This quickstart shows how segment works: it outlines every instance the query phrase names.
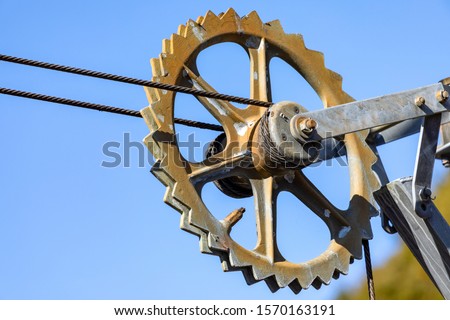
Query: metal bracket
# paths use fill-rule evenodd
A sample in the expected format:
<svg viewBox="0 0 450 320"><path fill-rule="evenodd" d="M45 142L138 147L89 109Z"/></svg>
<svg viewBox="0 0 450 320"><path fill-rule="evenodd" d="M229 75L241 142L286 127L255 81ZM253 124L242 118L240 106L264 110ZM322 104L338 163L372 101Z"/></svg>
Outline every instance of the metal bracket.
<svg viewBox="0 0 450 320"><path fill-rule="evenodd" d="M442 113L442 117L440 130L441 136L441 144L438 148L436 154L436 158L441 159L444 166L446 167L450 167L450 112L444 112L446 113Z"/></svg>
<svg viewBox="0 0 450 320"><path fill-rule="evenodd" d="M439 136L439 130L441 122L441 114L436 114L431 116L425 117L421 130L420 135L413 179L412 184L412 193L415 212L422 218L428 218L431 214L430 208L431 200L431 189L432 175L434 166L436 150Z"/></svg>
<svg viewBox="0 0 450 320"><path fill-rule="evenodd" d="M397 230L402 238L437 288L446 299L450 299L450 227L432 201L431 186L432 178L440 127L442 129L441 120L446 120L448 112L444 112L444 116L440 113L425 117L421 127L415 166L413 178L396 180L384 186L373 195L379 205L384 217L382 224L389 226L390 221L394 230ZM384 229L389 232L390 228Z"/></svg>
<svg viewBox="0 0 450 320"><path fill-rule="evenodd" d="M427 219L423 219L417 215L415 211L412 190L412 178L406 178L393 181L374 193L375 198L383 212L387 216L406 244L445 299L450 299L450 228L448 224L431 200L427 207L428 216Z"/></svg>

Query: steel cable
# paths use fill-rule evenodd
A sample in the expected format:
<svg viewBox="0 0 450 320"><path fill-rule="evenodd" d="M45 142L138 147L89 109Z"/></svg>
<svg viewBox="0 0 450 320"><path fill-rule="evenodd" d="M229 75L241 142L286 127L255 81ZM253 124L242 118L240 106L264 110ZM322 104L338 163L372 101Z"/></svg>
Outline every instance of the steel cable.
<svg viewBox="0 0 450 320"><path fill-rule="evenodd" d="M0 94L4 94L32 99L61 104L90 109L106 112L119 114L136 117L142 117L139 111L98 104L63 98L59 97L51 96L35 93L4 88L0 88ZM217 131L223 131L223 128L219 125L211 124L197 121L175 118L174 119L175 123L191 127L195 127Z"/></svg>
<svg viewBox="0 0 450 320"><path fill-rule="evenodd" d="M137 85L184 93L193 95L239 103L266 107L270 107L274 103L269 102L233 96L214 92L210 92L181 86L133 78L106 73L73 67L54 64L33 60L0 54L0 60L8 62L20 64L47 69L75 74L103 79Z"/></svg>
<svg viewBox="0 0 450 320"><path fill-rule="evenodd" d="M364 250L365 263L366 267L366 272L368 289L369 299L371 300L375 300L375 292L373 275L372 268L370 253L369 241L363 238L362 242Z"/></svg>

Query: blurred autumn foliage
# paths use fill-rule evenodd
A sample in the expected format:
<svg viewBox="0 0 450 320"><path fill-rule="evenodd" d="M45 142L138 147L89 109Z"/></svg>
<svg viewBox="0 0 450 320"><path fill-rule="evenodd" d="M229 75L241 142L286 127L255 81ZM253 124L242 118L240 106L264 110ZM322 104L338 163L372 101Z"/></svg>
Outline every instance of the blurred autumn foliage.
<svg viewBox="0 0 450 320"><path fill-rule="evenodd" d="M376 295L377 299L397 300L395 299L408 300L443 299L440 294L407 247L403 244L398 253L395 255L382 266L374 270L374 276ZM437 197L435 203L447 221L450 221L450 173L440 185L436 193ZM368 299L367 286L365 279L356 290L342 292L337 299Z"/></svg>

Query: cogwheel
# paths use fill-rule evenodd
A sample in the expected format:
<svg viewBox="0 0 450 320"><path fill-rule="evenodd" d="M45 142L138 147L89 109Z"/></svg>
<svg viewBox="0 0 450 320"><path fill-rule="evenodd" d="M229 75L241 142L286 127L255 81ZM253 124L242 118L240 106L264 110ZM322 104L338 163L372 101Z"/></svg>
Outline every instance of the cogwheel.
<svg viewBox="0 0 450 320"><path fill-rule="evenodd" d="M181 213L180 227L184 230L199 236L201 252L219 256L225 271L242 271L248 284L264 280L272 291L288 286L296 293L312 285L317 288L342 274L347 274L351 260L362 257L361 240L373 238L369 219L377 213L373 206L372 191L378 187L378 181L371 168L377 158L366 143L367 131L346 135L344 140L347 152L351 188L348 210L340 210L331 204L299 170L293 170L288 176L264 173L255 169L255 150L252 144L260 129L262 119L268 109L250 105L241 110L226 101L197 97L200 102L223 126L227 141L234 141L233 146L229 143L218 153L199 163L192 163L183 158L177 145L173 123L175 93L153 88L145 88L150 105L141 112L151 132L144 140L156 159L152 172L167 188L164 201ZM178 28L178 32L163 41L163 49L159 57L151 60L154 81L187 86L208 91L215 91L199 74L196 64L197 55L207 47L223 42L233 42L239 44L247 51L250 62L251 87L250 98L266 101L271 101L268 67L271 57L281 58L301 74L317 93L326 108L354 100L342 90L342 77L325 67L322 53L307 49L301 36L297 34L285 34L278 21L263 23L255 12L240 18L232 8L218 16L211 12ZM306 262L298 263L287 261L278 249L276 241L276 201L279 191L288 191L301 200L324 221L330 230L331 240L327 249L319 256ZM242 216L242 210L236 210L223 220L218 220L207 208L201 198L202 187L209 182L235 176L247 178L251 186L255 202L258 242L253 250L244 249L230 235L231 228Z"/></svg>

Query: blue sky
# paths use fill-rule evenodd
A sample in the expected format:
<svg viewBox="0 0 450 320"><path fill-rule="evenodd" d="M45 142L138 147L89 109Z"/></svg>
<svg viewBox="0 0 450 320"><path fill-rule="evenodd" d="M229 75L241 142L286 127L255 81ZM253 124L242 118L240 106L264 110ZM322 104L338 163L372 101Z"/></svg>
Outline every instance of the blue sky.
<svg viewBox="0 0 450 320"><path fill-rule="evenodd" d="M352 265L348 276L343 277L318 291L312 288L295 295L287 288L272 294L263 282L248 287L240 273L222 273L218 258L200 254L196 238L178 229L180 215L162 202L164 187L149 173L151 158L144 152L145 166L139 166L138 148L131 149L130 167L104 168L101 163L110 160L102 151L104 144L111 141L121 143L118 151L123 155L124 138L128 135L132 141L141 141L148 131L142 119L138 119L5 96L0 96L2 150L0 160L0 299L312 299L333 298L338 292L359 282L364 275L364 264L359 260ZM232 6L241 16L256 9L263 21L280 20L286 32L303 34L307 47L325 53L326 66L344 77L344 89L357 100L428 85L450 75L448 56L450 45L447 35L450 4L445 1L368 1L363 4L350 1L263 1L75 1L0 1L0 53L147 79L151 78L149 59L161 53L161 40L176 32L178 26L211 10L217 14ZM140 110L148 104L143 88L0 62L0 86ZM328 242L324 226L286 195L280 205L280 246L293 260L317 256ZM248 96L248 65L232 46L225 45L204 52L199 70L220 92ZM275 62L272 71L274 100L294 100L311 109L318 108L318 100L294 72L280 62ZM345 207L348 200L348 168L335 164L329 167L310 168L307 173L318 186L338 207ZM379 149L391 179L412 175L417 136ZM372 220L375 237L371 242L374 264L379 265L398 248L399 239L381 232L379 217ZM242 204L251 210L252 201L231 202L212 187L207 189L204 202L219 216ZM193 97L179 96L176 103L189 106L176 111L180 116L203 120L209 118L195 107ZM248 232L242 229L239 240L250 246L255 239L253 228ZM445 172L437 162L435 183ZM215 137L212 133L197 136L205 143ZM180 127L181 136L186 138L191 131ZM291 209L297 205L299 216ZM241 81L229 81L235 78L245 78ZM245 225L251 226L251 216Z"/></svg>

